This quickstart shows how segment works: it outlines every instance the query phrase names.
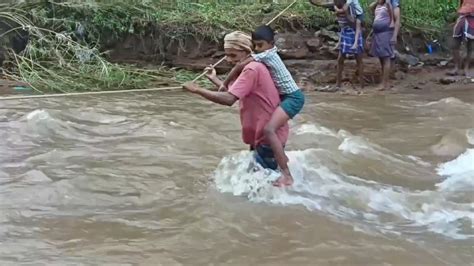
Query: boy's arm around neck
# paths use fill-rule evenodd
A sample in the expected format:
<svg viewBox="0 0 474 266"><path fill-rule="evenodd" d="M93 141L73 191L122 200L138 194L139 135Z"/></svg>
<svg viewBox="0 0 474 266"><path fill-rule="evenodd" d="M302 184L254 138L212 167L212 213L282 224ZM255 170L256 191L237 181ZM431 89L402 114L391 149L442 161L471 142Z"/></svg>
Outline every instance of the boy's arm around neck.
<svg viewBox="0 0 474 266"><path fill-rule="evenodd" d="M226 78L222 85L225 89L228 89L229 83L234 80L236 80L243 70L247 64L254 61L253 57L251 56L248 57L239 63L234 66Z"/></svg>

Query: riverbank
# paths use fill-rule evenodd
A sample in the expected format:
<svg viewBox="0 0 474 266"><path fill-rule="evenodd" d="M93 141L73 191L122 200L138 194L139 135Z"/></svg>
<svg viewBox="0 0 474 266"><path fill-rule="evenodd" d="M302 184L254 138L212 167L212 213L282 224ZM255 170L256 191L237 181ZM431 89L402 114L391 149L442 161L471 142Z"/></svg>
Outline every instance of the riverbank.
<svg viewBox="0 0 474 266"><path fill-rule="evenodd" d="M295 65L315 65L321 62L309 62L301 60L291 60L285 62L290 66L295 66L292 71L301 71L295 76L299 79L298 83L305 92L333 93L341 95L360 95L358 96L371 95L400 94L420 94L447 91L472 93L472 89L474 82L460 78L453 78L445 76L447 69L441 69L437 67L421 67L410 70L406 73L402 71L398 71L393 74L391 79L392 85L391 90L382 91L378 91L378 85L375 83L370 83L362 88L355 88L347 78L341 90L335 90L333 83L319 84L307 80L312 76L304 74L309 70ZM35 93L27 83L14 81L5 79L0 79L0 97L15 95L26 95ZM180 82L176 81L169 81L169 82L153 84L149 87L179 86ZM311 70L317 72L317 68ZM322 72L327 73L335 74L332 72ZM192 80L190 76L189 79L182 80ZM334 63L328 63L329 65Z"/></svg>
<svg viewBox="0 0 474 266"><path fill-rule="evenodd" d="M148 88L159 86L174 86L191 79L207 65L215 62L223 56L222 39L225 34L236 29L247 31L269 20L288 4L284 3L278 5L261 3L241 4L190 3L186 1L154 4L140 2L133 5L125 0L119 3L105 1L76 4L69 2L31 3L19 5L15 9L4 7L13 17L1 16L3 20L8 19L18 25L23 31L10 32L23 38L16 38L16 46L23 40L25 47L15 54L7 54L6 67L7 79L27 83L38 92L68 92L102 90ZM302 87L308 90L320 90L335 82L335 60L337 53L332 48L337 40L337 28L332 13L327 9L311 5L302 0L271 25L278 31L276 42L290 70ZM393 77L395 85L406 86L397 81L418 71L428 64L432 73L432 66L449 66L449 57L445 54L446 40L440 37L450 35L442 33L450 21L452 6L439 2L436 11L418 13L415 5L408 0L404 8L404 26L397 49L400 53L398 62L399 66ZM378 82L379 68L377 61L367 57L364 78L369 88ZM437 38L437 53L426 56L426 44ZM345 73L345 81L351 85L353 64L348 61ZM218 67L218 72L224 75L231 67L224 63ZM430 21L430 29L425 31L426 21ZM363 5L367 7L367 1L362 1Z"/></svg>

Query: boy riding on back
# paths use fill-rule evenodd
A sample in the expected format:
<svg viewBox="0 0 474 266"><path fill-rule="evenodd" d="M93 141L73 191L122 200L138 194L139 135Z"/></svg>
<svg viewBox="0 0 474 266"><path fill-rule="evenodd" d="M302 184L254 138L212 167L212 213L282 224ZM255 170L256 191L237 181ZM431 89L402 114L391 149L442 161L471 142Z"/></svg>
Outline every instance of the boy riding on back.
<svg viewBox="0 0 474 266"><path fill-rule="evenodd" d="M288 166L289 158L285 155L283 146L276 135L276 131L288 121L296 116L302 110L305 100L304 95L294 80L278 54L277 49L274 45L274 31L268 26L259 26L252 35L252 40L254 47L254 53L233 68L224 82L220 90L225 90L228 86L230 81L234 80L242 71L247 64L253 61L261 62L266 65L279 92L282 102L272 115L271 119L265 127L265 135L275 155L275 158L281 171L282 175L278 180L274 182L274 186L289 186L293 184L293 179Z"/></svg>
<svg viewBox="0 0 474 266"><path fill-rule="evenodd" d="M356 24L356 28L355 41L351 48L351 49L356 50L359 44L359 39L362 33L362 25L364 21L364 12L362 7L360 4L359 0L347 0L345 4L340 8L341 7L335 4L334 8L336 13L336 15L341 15L346 16L346 14L348 18L351 22Z"/></svg>

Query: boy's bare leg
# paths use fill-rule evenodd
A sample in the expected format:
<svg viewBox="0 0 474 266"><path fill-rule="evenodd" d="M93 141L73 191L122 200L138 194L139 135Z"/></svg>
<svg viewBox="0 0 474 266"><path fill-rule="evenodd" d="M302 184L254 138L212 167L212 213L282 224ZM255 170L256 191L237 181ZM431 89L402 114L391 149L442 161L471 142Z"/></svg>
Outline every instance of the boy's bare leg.
<svg viewBox="0 0 474 266"><path fill-rule="evenodd" d="M274 186L291 186L294 182L290 171L288 165L289 160L284 151L283 146L276 133L276 131L286 123L290 118L284 110L279 106L274 112L270 120L266 126L264 130L266 138L270 145L275 156L275 158L282 173L281 177L280 177L274 182Z"/></svg>
<svg viewBox="0 0 474 266"><path fill-rule="evenodd" d="M466 42L466 46L467 50L466 53L466 57L464 60L464 73L466 77L466 78L470 78L474 77L470 71L470 66L472 54L472 50L474 49L474 40L469 40Z"/></svg>
<svg viewBox="0 0 474 266"><path fill-rule="evenodd" d="M341 51L339 53L338 59L337 72L336 87L339 88L341 88L342 82L342 76L344 68L344 64L345 58Z"/></svg>

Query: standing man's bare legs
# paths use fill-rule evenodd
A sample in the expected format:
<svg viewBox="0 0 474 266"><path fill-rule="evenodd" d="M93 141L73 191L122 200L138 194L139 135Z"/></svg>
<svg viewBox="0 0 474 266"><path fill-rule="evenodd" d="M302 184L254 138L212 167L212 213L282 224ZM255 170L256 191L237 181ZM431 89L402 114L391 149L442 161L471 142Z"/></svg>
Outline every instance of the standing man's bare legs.
<svg viewBox="0 0 474 266"><path fill-rule="evenodd" d="M359 84L361 89L364 87L364 73L363 58L363 54L358 54L357 56L356 54L356 59L357 71Z"/></svg>
<svg viewBox="0 0 474 266"><path fill-rule="evenodd" d="M342 52L339 52L337 68L337 74L336 87L340 89L342 85L342 76L344 68L345 55L342 54Z"/></svg>
<svg viewBox="0 0 474 266"><path fill-rule="evenodd" d="M470 65L472 58L472 51L474 48L474 40L468 39L466 43L466 49L467 47L466 56L464 60L464 73L467 79L468 78L473 78L474 76L471 72L470 69Z"/></svg>
<svg viewBox="0 0 474 266"><path fill-rule="evenodd" d="M459 72L461 68L462 70L462 62L460 54L460 50L462 42L462 38L453 38L452 41L452 51L454 67L452 71L448 72L448 75L455 76L459 75L460 74Z"/></svg>

